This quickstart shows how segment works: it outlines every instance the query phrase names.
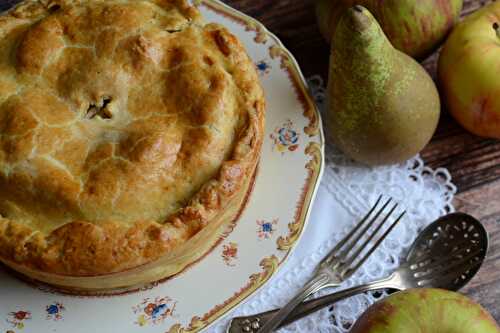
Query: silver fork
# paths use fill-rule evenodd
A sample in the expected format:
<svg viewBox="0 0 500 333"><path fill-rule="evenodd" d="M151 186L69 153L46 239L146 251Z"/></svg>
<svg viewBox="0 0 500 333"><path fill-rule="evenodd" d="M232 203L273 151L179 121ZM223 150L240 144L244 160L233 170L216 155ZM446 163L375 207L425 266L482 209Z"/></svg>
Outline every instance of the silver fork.
<svg viewBox="0 0 500 333"><path fill-rule="evenodd" d="M359 223L354 228L349 234L340 241L330 253L326 255L317 267L313 276L292 300L291 300L261 327L260 322L251 318L236 318L231 321L230 326L231 332L237 332L233 330L237 325L241 328L240 332L267 333L271 332L279 326L293 310L309 296L325 288L338 286L344 281L354 274L359 268L371 255L404 216L406 212L401 213L390 226L367 252L363 254L363 251L367 249L370 243L395 211L399 204L396 203L369 236L357 248L356 246L378 219L391 202L392 198L388 199L378 211L377 209L382 200L382 196L380 196L375 204ZM376 210L375 216L371 217Z"/></svg>

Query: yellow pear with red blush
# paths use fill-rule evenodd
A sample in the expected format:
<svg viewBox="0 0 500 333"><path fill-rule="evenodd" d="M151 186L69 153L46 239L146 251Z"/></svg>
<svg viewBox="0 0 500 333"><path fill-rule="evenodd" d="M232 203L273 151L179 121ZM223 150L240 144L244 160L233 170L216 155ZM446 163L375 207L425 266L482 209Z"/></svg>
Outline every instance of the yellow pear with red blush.
<svg viewBox="0 0 500 333"><path fill-rule="evenodd" d="M455 27L445 44L440 56L438 67L438 73L443 100L451 114L464 128L479 136L500 139L500 0L486 6L469 16Z"/></svg>

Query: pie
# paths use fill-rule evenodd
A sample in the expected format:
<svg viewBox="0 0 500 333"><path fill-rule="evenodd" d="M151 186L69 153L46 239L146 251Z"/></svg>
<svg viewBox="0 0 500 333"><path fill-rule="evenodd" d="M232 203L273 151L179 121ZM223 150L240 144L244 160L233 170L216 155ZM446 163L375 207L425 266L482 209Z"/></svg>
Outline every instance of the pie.
<svg viewBox="0 0 500 333"><path fill-rule="evenodd" d="M93 290L134 286L154 281L177 273L206 254L237 216L249 192L263 141L265 101L256 70L240 41L220 24L205 24L198 10L185 0L26 0L0 17L0 261L25 276L70 289Z"/></svg>

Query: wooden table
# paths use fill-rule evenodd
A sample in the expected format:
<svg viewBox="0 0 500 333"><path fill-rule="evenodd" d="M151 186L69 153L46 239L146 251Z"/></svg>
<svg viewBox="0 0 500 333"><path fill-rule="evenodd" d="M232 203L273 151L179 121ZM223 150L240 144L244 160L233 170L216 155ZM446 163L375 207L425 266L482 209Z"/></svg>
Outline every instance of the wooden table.
<svg viewBox="0 0 500 333"><path fill-rule="evenodd" d="M427 165L433 168L445 167L450 171L454 183L458 188L454 203L456 209L473 215L481 220L489 231L491 245L488 258L479 273L462 291L486 307L500 323L500 141L483 139L467 133L455 122L445 110L442 115L438 130L432 141L421 154ZM313 4L314 0L225 0L226 3L258 19L269 29L276 34L297 59L306 77L319 73L325 81L327 79L329 48L320 34L316 24ZM491 1L465 0L464 15L476 10L480 5ZM436 53L423 63L434 77Z"/></svg>

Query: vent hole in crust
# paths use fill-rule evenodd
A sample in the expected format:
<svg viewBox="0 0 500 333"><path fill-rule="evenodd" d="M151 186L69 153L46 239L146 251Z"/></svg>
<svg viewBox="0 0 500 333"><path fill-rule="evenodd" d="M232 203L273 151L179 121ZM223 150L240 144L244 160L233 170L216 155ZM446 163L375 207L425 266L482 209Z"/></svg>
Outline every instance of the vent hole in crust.
<svg viewBox="0 0 500 333"><path fill-rule="evenodd" d="M214 63L213 59L210 57L206 55L203 58L204 61L207 65L212 66Z"/></svg>
<svg viewBox="0 0 500 333"><path fill-rule="evenodd" d="M112 100L112 98L110 97L104 97L97 103L91 103L88 108L85 114L85 118L88 119L92 119L96 117L100 117L102 119L110 119L112 118L112 114L108 107Z"/></svg>
<svg viewBox="0 0 500 333"><path fill-rule="evenodd" d="M61 6L57 4L53 4L55 5L51 5L48 9L49 13L52 14L60 10L61 8Z"/></svg>

